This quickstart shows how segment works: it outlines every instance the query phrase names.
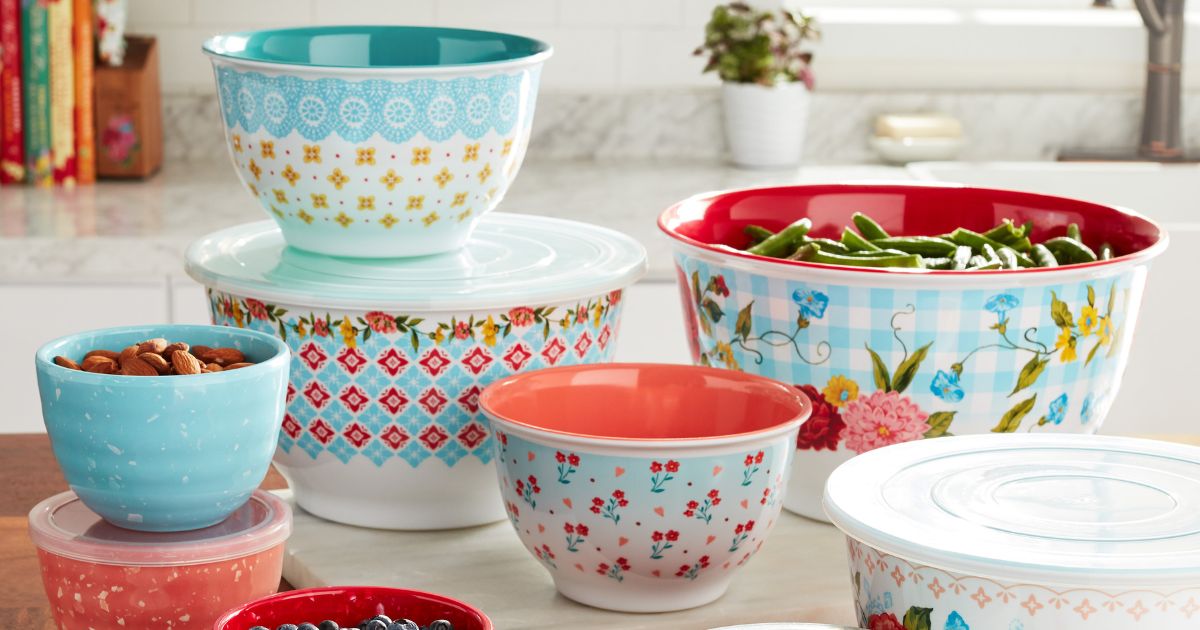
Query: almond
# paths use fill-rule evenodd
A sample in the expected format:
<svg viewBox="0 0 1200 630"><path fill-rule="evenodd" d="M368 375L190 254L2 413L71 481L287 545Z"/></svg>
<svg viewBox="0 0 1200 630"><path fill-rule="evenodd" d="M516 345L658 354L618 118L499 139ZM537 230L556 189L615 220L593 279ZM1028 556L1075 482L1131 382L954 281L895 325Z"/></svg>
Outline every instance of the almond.
<svg viewBox="0 0 1200 630"><path fill-rule="evenodd" d="M229 365L224 368L226 371L231 370L239 369L255 365L253 363L245 362L239 362L241 363L236 363Z"/></svg>
<svg viewBox="0 0 1200 630"><path fill-rule="evenodd" d="M96 373L109 374L115 374L118 370L118 363L113 359L105 356L97 355L86 357L81 366L84 371Z"/></svg>
<svg viewBox="0 0 1200 630"><path fill-rule="evenodd" d="M174 352L179 350L188 351L190 347L187 343L179 342L174 342L167 346L160 354L169 361Z"/></svg>
<svg viewBox="0 0 1200 630"><path fill-rule="evenodd" d="M85 354L84 359L87 359L94 356L99 356L111 359L115 361L120 357L119 353L107 350L97 349L98 350L93 350Z"/></svg>
<svg viewBox="0 0 1200 630"><path fill-rule="evenodd" d="M224 371L224 368L220 365L216 363L209 363L205 365L205 372L219 372Z"/></svg>
<svg viewBox="0 0 1200 630"><path fill-rule="evenodd" d="M180 375L187 375L198 374L202 372L203 366L201 362L188 351L176 351L171 356L171 362L176 372Z"/></svg>
<svg viewBox="0 0 1200 630"><path fill-rule="evenodd" d="M122 350L117 360L122 368L126 362L136 358L139 353L138 346L136 345L131 345Z"/></svg>
<svg viewBox="0 0 1200 630"><path fill-rule="evenodd" d="M212 351L211 347L200 345L194 345L190 347L190 351L195 357L203 359L203 357Z"/></svg>
<svg viewBox="0 0 1200 630"><path fill-rule="evenodd" d="M53 360L54 363L62 367L75 370L81 370L81 367L74 361L64 356L56 356Z"/></svg>
<svg viewBox="0 0 1200 630"><path fill-rule="evenodd" d="M162 338L156 338L141 342L139 345L139 355L146 353L160 354L170 345L166 339Z"/></svg>
<svg viewBox="0 0 1200 630"><path fill-rule="evenodd" d="M120 374L129 376L157 376L158 372L153 366L137 356L132 356L125 360L121 361L121 367Z"/></svg>
<svg viewBox="0 0 1200 630"><path fill-rule="evenodd" d="M147 363L156 370L157 374L164 374L170 369L171 365L168 361L158 354L150 352L139 354L138 358Z"/></svg>
<svg viewBox="0 0 1200 630"><path fill-rule="evenodd" d="M245 357L242 352L234 348L214 348L202 358L209 363L215 363L222 366L231 365L237 363L245 362Z"/></svg>

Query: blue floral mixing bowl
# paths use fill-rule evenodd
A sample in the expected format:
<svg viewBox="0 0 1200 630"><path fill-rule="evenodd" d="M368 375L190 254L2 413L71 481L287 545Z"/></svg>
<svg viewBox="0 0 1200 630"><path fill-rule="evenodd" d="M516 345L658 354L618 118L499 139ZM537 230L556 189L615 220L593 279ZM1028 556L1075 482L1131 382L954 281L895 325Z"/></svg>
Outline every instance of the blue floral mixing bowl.
<svg viewBox="0 0 1200 630"><path fill-rule="evenodd" d="M35 359L44 420L56 458L71 488L89 508L115 525L142 531L179 531L203 528L218 523L246 502L265 475L276 447L284 410L290 355L287 345L271 335L253 331L201 325L166 325L113 328L84 332L53 340L39 349ZM238 348L254 366L216 373L174 376L129 376L92 373L61 367L52 360L61 355L80 363L87 352L97 349L116 350L157 337L199 345Z"/></svg>
<svg viewBox="0 0 1200 630"><path fill-rule="evenodd" d="M289 245L316 253L357 258L422 256L461 248L481 216L497 206L518 172L528 140L541 68L552 49L545 43L516 35L459 29L391 26L332 26L270 30L220 35L205 42L204 49L213 62L228 144L238 175L254 197L279 224Z"/></svg>

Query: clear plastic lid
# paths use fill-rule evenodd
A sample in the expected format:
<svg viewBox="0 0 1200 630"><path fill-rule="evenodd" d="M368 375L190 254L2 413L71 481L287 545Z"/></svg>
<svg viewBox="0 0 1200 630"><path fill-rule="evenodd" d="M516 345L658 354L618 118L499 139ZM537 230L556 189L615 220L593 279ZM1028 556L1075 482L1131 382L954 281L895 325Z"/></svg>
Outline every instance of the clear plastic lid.
<svg viewBox="0 0 1200 630"><path fill-rule="evenodd" d="M74 492L65 492L41 501L30 513L30 535L37 547L53 554L79 560L104 564L139 566L165 566L199 564L247 556L275 546L285 541L292 530L292 516L290 506L276 495L260 490L254 492L249 501L221 523L202 529L182 532L156 533L129 530L110 524L83 504Z"/></svg>
<svg viewBox="0 0 1200 630"><path fill-rule="evenodd" d="M931 439L894 446L860 455L839 467L829 479L825 493L825 509L832 522L850 536L880 550L922 564L971 575L1037 583L1126 586L1200 583L1200 447L1129 438L1069 435L982 435Z"/></svg>
<svg viewBox="0 0 1200 630"><path fill-rule="evenodd" d="M583 299L629 286L646 272L646 250L637 240L616 231L576 221L507 213L490 213L481 219L469 242L458 252L411 258L338 258L287 247L280 231L272 221L244 224L210 234L191 244L186 255L186 270L194 279L210 287L242 295L300 305L354 309L461 310L495 308Z"/></svg>

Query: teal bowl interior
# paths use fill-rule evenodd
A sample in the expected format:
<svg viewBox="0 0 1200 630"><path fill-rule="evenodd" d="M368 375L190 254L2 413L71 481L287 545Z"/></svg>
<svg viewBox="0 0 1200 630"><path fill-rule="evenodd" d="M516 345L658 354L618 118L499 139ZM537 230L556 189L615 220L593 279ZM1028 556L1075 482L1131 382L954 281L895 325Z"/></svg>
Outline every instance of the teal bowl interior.
<svg viewBox="0 0 1200 630"><path fill-rule="evenodd" d="M195 325L168 325L113 328L80 333L51 341L38 350L35 359L43 416L55 456L70 486L88 507L115 525L143 531L182 531L215 525L243 504L265 475L276 446L284 410L290 354L286 344L269 334L226 327ZM256 365L232 371L201 375L144 377L97 374L63 368L52 362L60 354L79 362L87 351L99 349L117 350L154 337L213 347L235 347Z"/></svg>
<svg viewBox="0 0 1200 630"><path fill-rule="evenodd" d="M452 28L401 26L322 26L240 32L215 36L204 43L204 51L214 55L240 61L322 67L371 68L433 67L493 64L520 60L543 55L551 50L549 44L530 38L504 33Z"/></svg>

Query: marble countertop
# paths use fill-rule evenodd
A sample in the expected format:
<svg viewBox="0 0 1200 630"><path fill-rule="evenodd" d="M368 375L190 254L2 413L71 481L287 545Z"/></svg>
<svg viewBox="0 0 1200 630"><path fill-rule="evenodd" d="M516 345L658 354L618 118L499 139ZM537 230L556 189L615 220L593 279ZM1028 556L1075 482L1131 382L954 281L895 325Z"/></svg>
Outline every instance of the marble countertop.
<svg viewBox="0 0 1200 630"><path fill-rule="evenodd" d="M267 216L241 187L233 170L226 160L172 162L159 174L146 182L107 182L71 190L42 190L25 187L0 188L0 282L25 283L72 281L134 282L170 276L183 279L182 253L191 241L212 231L241 223L262 220ZM620 230L640 240L649 250L651 280L671 280L670 245L655 227L658 213L673 202L702 191L772 184L908 178L904 169L874 165L818 166L782 171L748 171L708 163L551 161L527 161L499 210L582 220Z"/></svg>

